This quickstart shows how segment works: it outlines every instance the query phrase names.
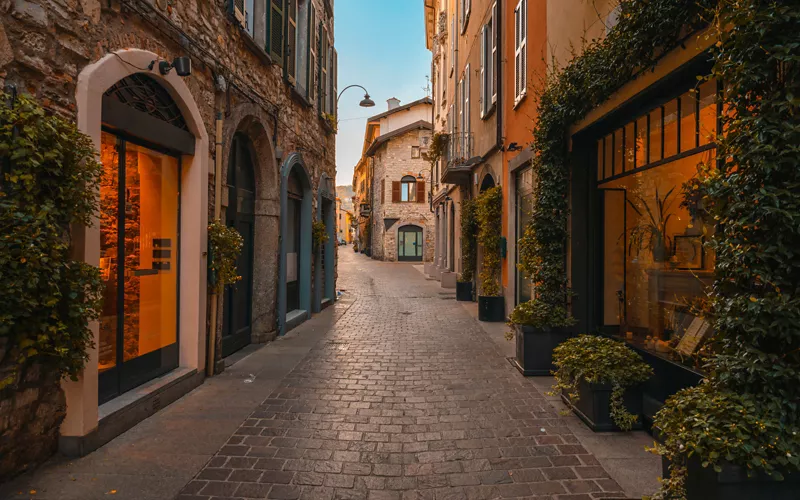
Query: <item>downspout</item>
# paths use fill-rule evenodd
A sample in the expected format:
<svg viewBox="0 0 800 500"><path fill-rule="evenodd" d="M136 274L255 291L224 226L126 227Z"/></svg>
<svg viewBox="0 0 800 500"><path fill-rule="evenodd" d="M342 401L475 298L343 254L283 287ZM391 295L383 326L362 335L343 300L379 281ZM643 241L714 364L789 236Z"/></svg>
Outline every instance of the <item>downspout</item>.
<svg viewBox="0 0 800 500"><path fill-rule="evenodd" d="M215 147L214 204L214 220L219 220L221 215L222 167L222 159L223 141L222 137L223 125L223 115L222 111L218 111L216 115ZM214 375L215 367L215 354L217 327L217 313L219 298L219 294L215 289L211 296L210 326L208 340L206 375L210 377Z"/></svg>

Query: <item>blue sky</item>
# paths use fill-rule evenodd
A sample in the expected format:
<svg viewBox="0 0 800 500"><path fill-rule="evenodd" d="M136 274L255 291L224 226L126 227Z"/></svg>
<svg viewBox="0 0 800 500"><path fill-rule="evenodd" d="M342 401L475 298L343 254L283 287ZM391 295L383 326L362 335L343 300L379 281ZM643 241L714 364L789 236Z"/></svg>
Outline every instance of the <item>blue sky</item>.
<svg viewBox="0 0 800 500"><path fill-rule="evenodd" d="M339 123L336 149L337 171L337 185L351 184L353 169L361 154L366 117L386 111L387 107L386 100L394 96L406 103L425 97L426 75L430 74L431 53L425 48L423 0L335 0L335 44L338 54L338 89L343 90L347 85L358 84L366 87L376 104L374 108L361 108L358 104L363 97L363 91L357 88L347 90L342 96L339 103Z"/></svg>

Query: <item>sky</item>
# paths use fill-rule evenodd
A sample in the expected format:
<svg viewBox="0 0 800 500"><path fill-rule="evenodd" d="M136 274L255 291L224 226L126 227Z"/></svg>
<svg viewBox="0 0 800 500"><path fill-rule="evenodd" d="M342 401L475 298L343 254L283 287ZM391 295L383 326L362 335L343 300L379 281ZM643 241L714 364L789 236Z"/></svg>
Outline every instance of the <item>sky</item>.
<svg viewBox="0 0 800 500"><path fill-rule="evenodd" d="M338 88L340 92L349 85L356 84L366 87L376 105L371 108L361 108L358 103L363 99L363 91L353 87L342 94L339 104L339 118L336 151L337 170L336 185L349 185L352 181L353 169L361 155L366 118L387 111L387 98L396 97L404 104L425 97L426 76L430 74L431 53L426 49L424 29L424 0L334 0L335 44L338 54Z"/></svg>

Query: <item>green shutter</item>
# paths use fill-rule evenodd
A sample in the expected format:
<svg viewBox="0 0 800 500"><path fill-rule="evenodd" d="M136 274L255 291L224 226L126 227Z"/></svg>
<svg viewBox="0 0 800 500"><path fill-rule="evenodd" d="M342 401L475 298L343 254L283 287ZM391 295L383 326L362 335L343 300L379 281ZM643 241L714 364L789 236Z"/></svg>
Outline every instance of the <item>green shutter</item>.
<svg viewBox="0 0 800 500"><path fill-rule="evenodd" d="M297 57L296 52L297 40L297 4L298 0L288 0L287 42L286 65L287 78L292 83L296 82L297 70L296 65Z"/></svg>
<svg viewBox="0 0 800 500"><path fill-rule="evenodd" d="M284 58L284 9L283 0L269 0L268 16L267 21L267 51L273 59L275 63L282 67Z"/></svg>
<svg viewBox="0 0 800 500"><path fill-rule="evenodd" d="M308 48L307 69L308 73L307 84L307 95L309 102L313 103L316 97L317 46L317 31L316 12L313 3L311 3L308 18L309 22L308 29Z"/></svg>

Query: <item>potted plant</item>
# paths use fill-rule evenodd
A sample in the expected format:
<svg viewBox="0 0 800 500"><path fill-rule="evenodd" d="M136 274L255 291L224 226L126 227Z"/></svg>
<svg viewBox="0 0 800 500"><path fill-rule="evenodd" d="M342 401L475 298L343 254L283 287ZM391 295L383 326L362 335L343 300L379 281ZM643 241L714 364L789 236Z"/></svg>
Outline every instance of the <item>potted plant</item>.
<svg viewBox="0 0 800 500"><path fill-rule="evenodd" d="M618 430L626 431L641 427L642 395L639 385L652 376L653 370L637 353L623 344L608 338L595 335L581 335L564 341L553 350L553 362L557 368L554 373L556 381L552 391L559 393L566 404L595 432Z"/></svg>
<svg viewBox="0 0 800 500"><path fill-rule="evenodd" d="M477 239L483 250L483 259L482 266L479 276L480 285L478 297L479 321L500 322L505 319L505 304L500 288L500 280L501 262L500 258L502 205L502 190L500 186L487 189L476 198L476 211L478 230L478 235Z"/></svg>
<svg viewBox="0 0 800 500"><path fill-rule="evenodd" d="M476 249L477 218L475 201L471 200L464 200L461 205L461 250L462 270L457 281L456 288L456 297L458 301L473 301L473 284L475 272L477 254Z"/></svg>
<svg viewBox="0 0 800 500"><path fill-rule="evenodd" d="M671 198L675 188L670 189L663 198L660 197L659 190L656 185L654 205L652 208L641 196L636 196L639 206L629 199L626 200L639 217L639 222L629 230L629 252L635 249L637 253L643 250L650 250L654 262L666 262L669 256L671 245L667 230L668 223L673 214L669 211L675 199Z"/></svg>

